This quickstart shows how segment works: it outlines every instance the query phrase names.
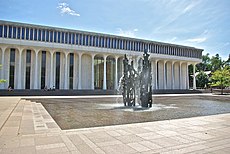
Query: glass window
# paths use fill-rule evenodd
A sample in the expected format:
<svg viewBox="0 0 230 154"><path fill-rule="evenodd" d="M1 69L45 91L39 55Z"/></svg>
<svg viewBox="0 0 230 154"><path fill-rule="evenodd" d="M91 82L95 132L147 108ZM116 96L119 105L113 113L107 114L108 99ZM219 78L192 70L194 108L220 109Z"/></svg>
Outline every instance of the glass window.
<svg viewBox="0 0 230 154"><path fill-rule="evenodd" d="M59 89L60 77L60 52L56 52L56 73L55 76L56 76L55 80L56 78L55 83L55 88L58 89Z"/></svg>
<svg viewBox="0 0 230 154"><path fill-rule="evenodd" d="M42 36L41 40L44 41L45 41L45 30L42 30Z"/></svg>
<svg viewBox="0 0 230 154"><path fill-rule="evenodd" d="M25 28L23 26L22 29L21 39L24 39L25 32Z"/></svg>
<svg viewBox="0 0 230 154"><path fill-rule="evenodd" d="M69 35L68 43L71 44L71 38L72 34L71 33L67 34Z"/></svg>
<svg viewBox="0 0 230 154"><path fill-rule="evenodd" d="M73 81L74 67L74 54L72 53L70 53L69 69L69 89L73 89Z"/></svg>
<svg viewBox="0 0 230 154"><path fill-rule="evenodd" d="M98 36L98 47L101 47L101 37Z"/></svg>
<svg viewBox="0 0 230 154"><path fill-rule="evenodd" d="M94 46L94 41L93 36L90 35L89 45L92 46Z"/></svg>
<svg viewBox="0 0 230 154"><path fill-rule="evenodd" d="M46 42L49 42L49 31L47 29L46 34Z"/></svg>
<svg viewBox="0 0 230 154"><path fill-rule="evenodd" d="M65 33L65 42L67 45L68 41L68 33Z"/></svg>
<svg viewBox="0 0 230 154"><path fill-rule="evenodd" d="M79 37L79 45L82 45L82 34L80 34Z"/></svg>
<svg viewBox="0 0 230 154"><path fill-rule="evenodd" d="M25 28L26 35L24 36L26 36L26 40L29 40L29 28Z"/></svg>
<svg viewBox="0 0 230 154"><path fill-rule="evenodd" d="M31 70L31 50L27 50L26 55L26 72L25 83L25 87L26 89L30 89L30 76L31 72L30 74Z"/></svg>
<svg viewBox="0 0 230 154"><path fill-rule="evenodd" d="M41 59L42 57L41 62L41 89L45 89L44 88L46 85L45 81L46 73L46 51L42 51L42 55Z"/></svg>
<svg viewBox="0 0 230 154"><path fill-rule="evenodd" d="M94 36L95 44L96 47L98 47L98 36Z"/></svg>
<svg viewBox="0 0 230 154"><path fill-rule="evenodd" d="M16 27L13 27L13 37L15 40L16 36Z"/></svg>
<svg viewBox="0 0 230 154"><path fill-rule="evenodd" d="M101 37L101 47L104 47L104 37Z"/></svg>
<svg viewBox="0 0 230 154"><path fill-rule="evenodd" d="M41 41L41 30L39 28L38 33L38 41Z"/></svg>
<svg viewBox="0 0 230 154"><path fill-rule="evenodd" d="M8 34L8 38L12 38L12 26L9 26Z"/></svg>
<svg viewBox="0 0 230 154"><path fill-rule="evenodd" d="M53 31L50 31L50 42L53 42Z"/></svg>
<svg viewBox="0 0 230 154"><path fill-rule="evenodd" d="M57 32L56 31L52 32L54 33L53 42L55 42L56 44L57 40L56 42L57 38Z"/></svg>
<svg viewBox="0 0 230 154"><path fill-rule="evenodd" d="M7 38L7 27L8 26L4 25L4 37Z"/></svg>
<svg viewBox="0 0 230 154"><path fill-rule="evenodd" d="M110 48L111 48L110 45L111 42L109 37L107 40L107 47Z"/></svg>
<svg viewBox="0 0 230 154"><path fill-rule="evenodd" d="M3 29L3 25L0 25L0 37L2 37Z"/></svg>
<svg viewBox="0 0 230 154"><path fill-rule="evenodd" d="M19 26L17 29L17 39L20 39L21 29Z"/></svg>
<svg viewBox="0 0 230 154"><path fill-rule="evenodd" d="M85 45L85 35L83 33L82 38L82 45Z"/></svg>
<svg viewBox="0 0 230 154"><path fill-rule="evenodd" d="M57 42L60 43L61 43L61 32L57 32L58 36L58 38Z"/></svg>
<svg viewBox="0 0 230 154"><path fill-rule="evenodd" d="M74 34L77 36L75 36L76 38L75 42L76 40L75 44L78 45L79 38L78 40L79 35L77 34Z"/></svg>
<svg viewBox="0 0 230 154"><path fill-rule="evenodd" d="M72 33L71 36L72 34L72 39L71 44L75 44L75 34Z"/></svg>
<svg viewBox="0 0 230 154"><path fill-rule="evenodd" d="M37 40L37 29L34 29L34 40Z"/></svg>
<svg viewBox="0 0 230 154"><path fill-rule="evenodd" d="M12 48L10 50L10 64L9 79L9 86L11 86L11 88L14 88L14 81L15 67L15 50L16 49Z"/></svg>
<svg viewBox="0 0 230 154"><path fill-rule="evenodd" d="M31 27L30 32L30 40L33 40L33 29Z"/></svg>
<svg viewBox="0 0 230 154"><path fill-rule="evenodd" d="M60 33L62 34L61 39L62 37L61 43L64 43L65 35L65 33L64 32Z"/></svg>
<svg viewBox="0 0 230 154"><path fill-rule="evenodd" d="M86 38L85 37L86 41L85 43L87 47L88 45L88 40L89 42L88 35L85 36Z"/></svg>

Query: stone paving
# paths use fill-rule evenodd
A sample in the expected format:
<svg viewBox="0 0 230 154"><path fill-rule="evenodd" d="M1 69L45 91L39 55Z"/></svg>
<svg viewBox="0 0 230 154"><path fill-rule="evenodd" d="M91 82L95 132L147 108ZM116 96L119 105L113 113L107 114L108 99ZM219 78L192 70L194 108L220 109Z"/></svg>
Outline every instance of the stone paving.
<svg viewBox="0 0 230 154"><path fill-rule="evenodd" d="M19 97L0 97L0 153L6 153L29 154L40 153L44 154L49 153L73 153L71 154L80 153L101 153L141 153L145 154L152 153L209 153L213 154L216 153L220 154L225 153L229 153L230 149L230 113L208 116L181 119L152 122L122 125L99 127L79 129L61 130L60 128L41 104L24 100Z"/></svg>

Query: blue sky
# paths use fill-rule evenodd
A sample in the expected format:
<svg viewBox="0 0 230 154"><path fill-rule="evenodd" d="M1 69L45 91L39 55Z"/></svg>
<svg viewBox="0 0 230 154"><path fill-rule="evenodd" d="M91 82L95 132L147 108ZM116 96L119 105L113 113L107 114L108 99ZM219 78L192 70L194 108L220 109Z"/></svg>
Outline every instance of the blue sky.
<svg viewBox="0 0 230 154"><path fill-rule="evenodd" d="M0 5L0 19L21 22L68 28L82 30L104 33L126 36L140 38L148 39L152 40L191 46L204 49L204 54L209 53L214 56L217 52L224 59L226 59L230 53L230 0L43 0L45 1L39 0L1 0Z"/></svg>

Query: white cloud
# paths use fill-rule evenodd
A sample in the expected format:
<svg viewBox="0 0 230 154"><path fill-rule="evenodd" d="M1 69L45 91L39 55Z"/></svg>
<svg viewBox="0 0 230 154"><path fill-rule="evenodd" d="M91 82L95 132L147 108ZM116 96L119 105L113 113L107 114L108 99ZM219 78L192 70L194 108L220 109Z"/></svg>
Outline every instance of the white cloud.
<svg viewBox="0 0 230 154"><path fill-rule="evenodd" d="M81 15L77 13L68 6L70 5L64 2L63 3L59 3L57 8L60 9L61 12L59 12L63 15L64 14L68 14L74 16L79 16Z"/></svg>
<svg viewBox="0 0 230 154"><path fill-rule="evenodd" d="M131 37L135 37L135 32L139 31L137 30L139 29L128 30L124 30L120 28L118 28L118 35L122 36Z"/></svg>
<svg viewBox="0 0 230 154"><path fill-rule="evenodd" d="M173 37L169 42L173 42L178 39L176 38L178 37Z"/></svg>
<svg viewBox="0 0 230 154"><path fill-rule="evenodd" d="M208 39L205 37L196 37L198 38L187 39L188 42L197 43L201 43L206 41Z"/></svg>

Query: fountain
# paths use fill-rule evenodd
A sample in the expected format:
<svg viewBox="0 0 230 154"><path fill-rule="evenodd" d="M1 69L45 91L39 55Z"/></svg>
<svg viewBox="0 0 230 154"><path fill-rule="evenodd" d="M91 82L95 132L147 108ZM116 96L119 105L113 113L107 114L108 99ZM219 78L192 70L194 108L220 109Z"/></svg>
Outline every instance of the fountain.
<svg viewBox="0 0 230 154"><path fill-rule="evenodd" d="M143 56L143 62L142 69L138 72L134 69L132 60L130 64L126 54L124 57L123 61L124 71L123 76L121 80L122 89L122 93L124 106L135 106L136 95L136 91L138 93L139 91L140 95L141 106L146 108L148 107L152 107L152 92L151 79L152 81L151 74L151 64L149 61L149 55L147 52L147 50L145 50Z"/></svg>

